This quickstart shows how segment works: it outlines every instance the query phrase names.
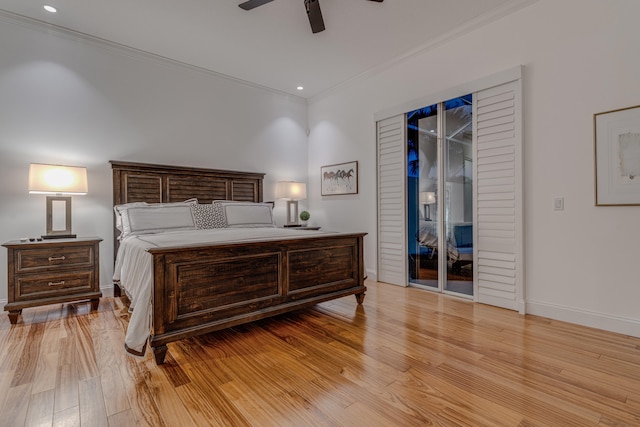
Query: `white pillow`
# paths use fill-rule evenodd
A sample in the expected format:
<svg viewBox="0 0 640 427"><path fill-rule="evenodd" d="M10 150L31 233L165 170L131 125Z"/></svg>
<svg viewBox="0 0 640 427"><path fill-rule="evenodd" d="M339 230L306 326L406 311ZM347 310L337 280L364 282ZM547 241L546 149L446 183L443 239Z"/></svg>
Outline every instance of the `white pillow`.
<svg viewBox="0 0 640 427"><path fill-rule="evenodd" d="M115 218L115 225L118 230L122 233L123 232L122 217L123 212L132 207L141 206L145 206L149 204L145 202L132 202L134 203L123 204L114 206Z"/></svg>
<svg viewBox="0 0 640 427"><path fill-rule="evenodd" d="M213 202L220 205L224 214L227 226L231 228L250 227L275 227L272 211L272 205L264 203L240 202Z"/></svg>
<svg viewBox="0 0 640 427"><path fill-rule="evenodd" d="M177 203L157 204L138 204L134 203L130 204L117 206L115 210L120 213L121 225L121 232L120 239L130 235L158 233L159 232L196 229L195 222L191 207L192 201L188 201L189 203L181 202Z"/></svg>

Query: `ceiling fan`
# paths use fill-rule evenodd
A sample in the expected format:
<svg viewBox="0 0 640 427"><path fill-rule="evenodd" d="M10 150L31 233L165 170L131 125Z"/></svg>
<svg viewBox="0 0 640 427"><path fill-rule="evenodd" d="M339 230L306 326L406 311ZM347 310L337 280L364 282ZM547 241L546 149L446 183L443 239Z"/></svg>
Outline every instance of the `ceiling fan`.
<svg viewBox="0 0 640 427"><path fill-rule="evenodd" d="M306 10L309 20L311 28L313 33L323 32L325 29L324 23L320 7L319 0L304 0ZM270 2L274 0L249 0L239 4L239 7L245 10L250 10ZM369 0L367 1L382 2L384 0Z"/></svg>

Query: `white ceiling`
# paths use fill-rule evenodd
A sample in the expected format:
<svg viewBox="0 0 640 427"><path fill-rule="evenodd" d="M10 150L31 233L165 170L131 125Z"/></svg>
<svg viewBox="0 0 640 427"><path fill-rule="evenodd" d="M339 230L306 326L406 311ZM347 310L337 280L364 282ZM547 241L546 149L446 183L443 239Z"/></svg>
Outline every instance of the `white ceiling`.
<svg viewBox="0 0 640 427"><path fill-rule="evenodd" d="M363 0L320 0L326 31L315 34L311 32L303 0L276 0L250 11L244 11L238 7L242 0L0 0L0 10L34 19L168 58L290 94L310 98L364 73L386 65L414 51L428 47L460 32L482 25L523 7L536 0L389 0L379 3ZM56 15L44 11L43 4L50 4L58 8ZM305 86L303 91L295 90L298 85Z"/></svg>

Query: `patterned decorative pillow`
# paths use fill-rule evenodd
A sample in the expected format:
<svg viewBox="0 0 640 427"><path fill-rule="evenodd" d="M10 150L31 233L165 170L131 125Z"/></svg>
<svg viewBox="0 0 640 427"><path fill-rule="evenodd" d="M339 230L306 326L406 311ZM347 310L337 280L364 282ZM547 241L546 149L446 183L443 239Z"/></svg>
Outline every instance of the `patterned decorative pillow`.
<svg viewBox="0 0 640 427"><path fill-rule="evenodd" d="M223 211L219 205L215 203L209 204L193 204L191 205L197 229L203 229L226 228L226 222Z"/></svg>

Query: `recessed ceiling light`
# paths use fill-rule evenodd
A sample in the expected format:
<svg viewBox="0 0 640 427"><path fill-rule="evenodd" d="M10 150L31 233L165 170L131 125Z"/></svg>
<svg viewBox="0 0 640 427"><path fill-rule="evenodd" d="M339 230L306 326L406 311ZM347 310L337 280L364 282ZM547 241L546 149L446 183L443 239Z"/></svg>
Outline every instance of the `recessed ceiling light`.
<svg viewBox="0 0 640 427"><path fill-rule="evenodd" d="M56 13L57 11L58 10L54 7L49 5L44 5L43 8L48 12L52 13Z"/></svg>
<svg viewBox="0 0 640 427"><path fill-rule="evenodd" d="M302 86L297 86L297 90L300 91L301 91L305 88Z"/></svg>

